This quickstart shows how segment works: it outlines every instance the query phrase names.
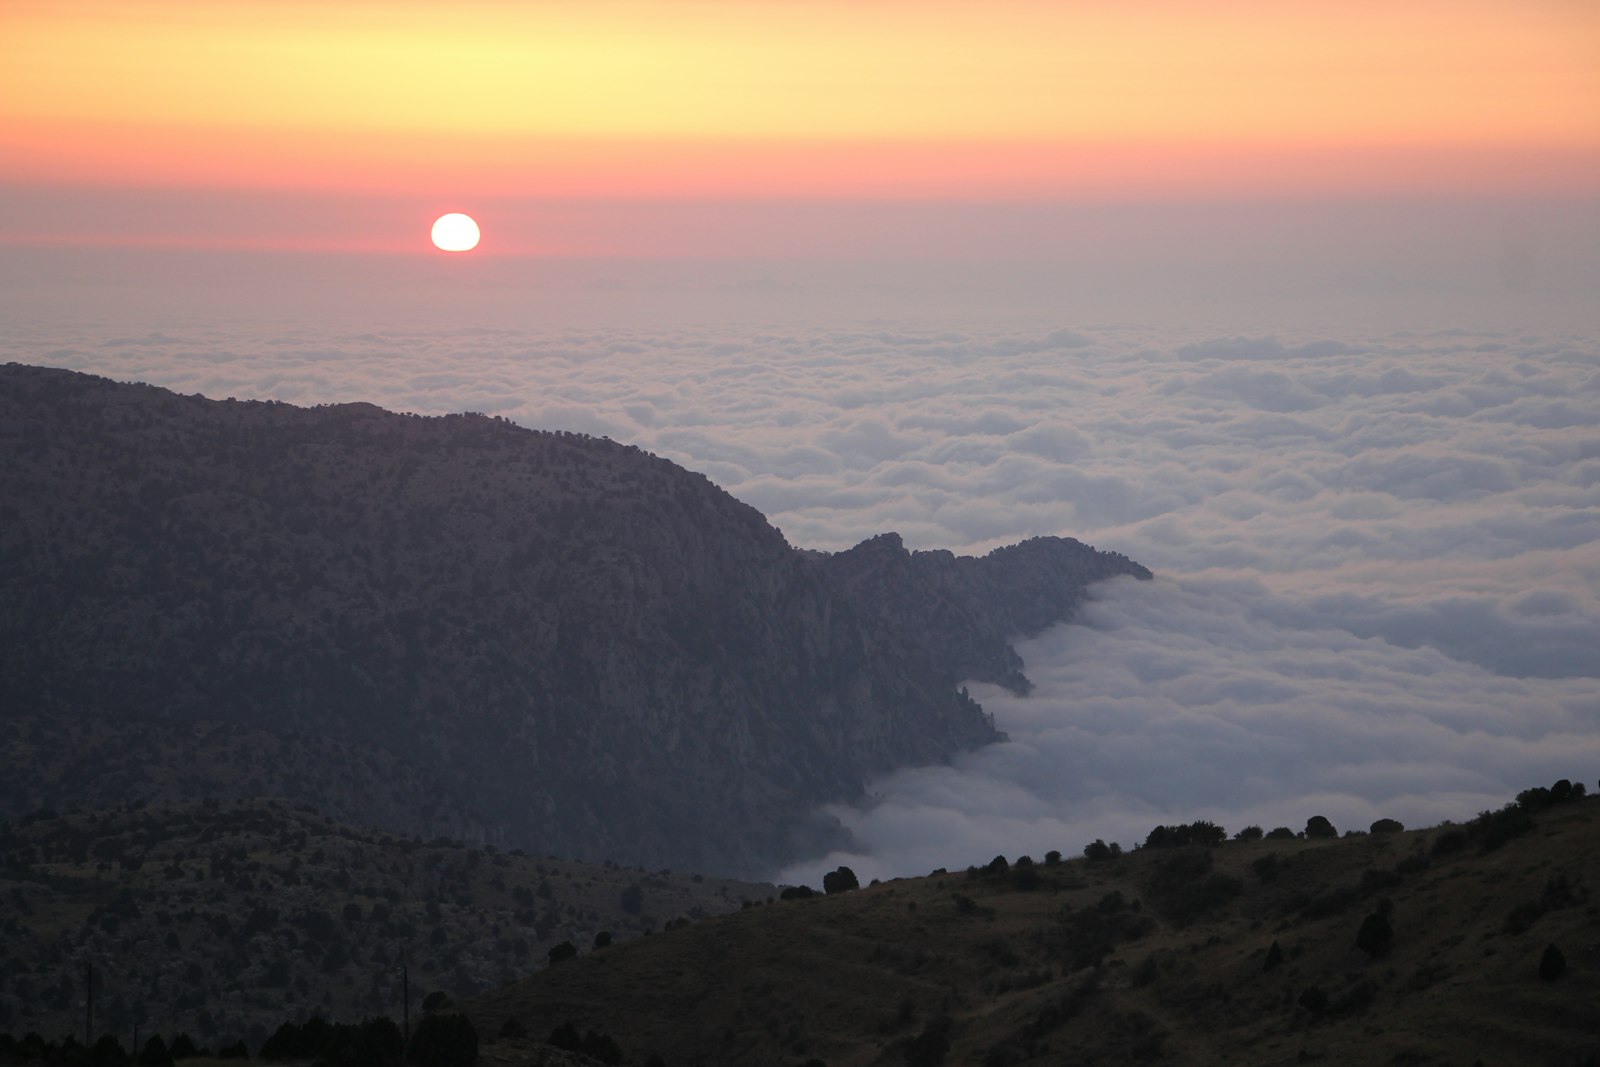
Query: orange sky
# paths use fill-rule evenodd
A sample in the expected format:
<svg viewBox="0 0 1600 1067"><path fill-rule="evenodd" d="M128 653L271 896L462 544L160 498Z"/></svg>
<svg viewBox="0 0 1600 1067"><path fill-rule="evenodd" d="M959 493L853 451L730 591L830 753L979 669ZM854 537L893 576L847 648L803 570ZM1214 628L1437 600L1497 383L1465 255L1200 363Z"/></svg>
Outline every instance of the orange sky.
<svg viewBox="0 0 1600 1067"><path fill-rule="evenodd" d="M723 0L420 3L299 0L9 0L0 14L0 183L360 191L398 195L660 198L1055 198L1321 195L1340 192L1600 192L1600 4L1577 0L1257 2L1002 0L991 1Z"/></svg>

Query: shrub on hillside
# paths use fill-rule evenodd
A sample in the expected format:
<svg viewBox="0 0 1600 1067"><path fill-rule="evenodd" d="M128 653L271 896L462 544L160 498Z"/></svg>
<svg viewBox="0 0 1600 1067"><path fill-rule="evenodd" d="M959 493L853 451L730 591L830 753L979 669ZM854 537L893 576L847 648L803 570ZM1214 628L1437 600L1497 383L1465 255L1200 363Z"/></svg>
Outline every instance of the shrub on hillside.
<svg viewBox="0 0 1600 1067"><path fill-rule="evenodd" d="M1338 833L1335 827L1324 815L1314 815L1308 819L1304 832L1306 839L1333 839L1338 837Z"/></svg>
<svg viewBox="0 0 1600 1067"><path fill-rule="evenodd" d="M1574 889L1565 872L1560 872L1547 881L1539 897L1522 903L1513 908L1506 920L1507 933L1516 934L1524 933L1538 918L1549 912L1572 906L1580 902L1585 895Z"/></svg>
<svg viewBox="0 0 1600 1067"><path fill-rule="evenodd" d="M1465 826L1466 839L1477 844L1481 851L1487 852L1500 847L1510 840L1532 830L1535 824L1529 808L1519 803L1513 803L1493 812L1485 811Z"/></svg>
<svg viewBox="0 0 1600 1067"><path fill-rule="evenodd" d="M1539 974L1542 979L1547 982L1556 980L1564 974L1566 969L1566 962L1564 954L1552 943L1547 945L1541 957L1539 965Z"/></svg>
<svg viewBox="0 0 1600 1067"><path fill-rule="evenodd" d="M1294 831L1287 827L1277 827L1265 834L1265 838L1269 840L1291 840L1295 839L1296 835Z"/></svg>
<svg viewBox="0 0 1600 1067"><path fill-rule="evenodd" d="M619 907L625 914L636 915L643 910L644 896L642 887L636 883L628 886L622 890L619 900Z"/></svg>
<svg viewBox="0 0 1600 1067"><path fill-rule="evenodd" d="M1270 852L1252 861L1249 868L1262 883L1269 884L1276 881L1283 867L1283 860L1276 852Z"/></svg>
<svg viewBox="0 0 1600 1067"><path fill-rule="evenodd" d="M834 871L825 874L823 880L824 892L829 895L851 891L859 889L859 881L855 873L848 866L841 866Z"/></svg>
<svg viewBox="0 0 1600 1067"><path fill-rule="evenodd" d="M1094 906L1077 910L1063 908L1058 917L1058 925L1047 933L1047 944L1050 949L1063 955L1066 961L1066 970L1078 970L1097 965L1121 944L1136 941L1153 929L1154 923L1134 904L1130 904L1120 891L1114 890L1105 894Z"/></svg>
<svg viewBox="0 0 1600 1067"><path fill-rule="evenodd" d="M1568 779L1560 779L1548 787L1535 787L1518 792L1515 803L1531 811L1535 811L1583 798L1586 794L1585 788L1581 782L1575 783Z"/></svg>
<svg viewBox="0 0 1600 1067"><path fill-rule="evenodd" d="M1372 823L1369 828L1369 832L1374 835L1382 835L1400 833L1404 831L1404 824L1397 820L1390 818L1380 818Z"/></svg>
<svg viewBox="0 0 1600 1067"><path fill-rule="evenodd" d="M1452 828L1441 833L1435 838L1431 847L1431 851L1434 856L1448 856L1460 851L1467 844L1467 836L1464 830Z"/></svg>
<svg viewBox="0 0 1600 1067"><path fill-rule="evenodd" d="M1222 844L1226 838L1225 829L1207 820L1197 820L1191 823L1172 826L1158 825L1151 830L1144 843L1144 848L1178 848L1190 845L1216 846Z"/></svg>
<svg viewBox="0 0 1600 1067"><path fill-rule="evenodd" d="M1394 869L1396 874L1404 877L1420 873L1429 869L1431 863L1427 855L1419 851L1404 858L1397 863Z"/></svg>
<svg viewBox="0 0 1600 1067"><path fill-rule="evenodd" d="M1247 842L1261 840L1265 834L1261 826L1251 825L1243 828L1234 835L1235 841Z"/></svg>
<svg viewBox="0 0 1600 1067"><path fill-rule="evenodd" d="M1387 918L1381 914L1374 912L1368 914L1359 928L1356 939L1356 947L1374 958L1380 958L1387 955L1392 946L1394 936L1392 927Z"/></svg>
<svg viewBox="0 0 1600 1067"><path fill-rule="evenodd" d="M1153 870L1149 884L1149 892L1154 906L1171 921L1181 926L1186 925L1210 914L1242 892L1243 884L1239 879L1229 875L1212 872L1212 852L1206 848L1176 849Z"/></svg>

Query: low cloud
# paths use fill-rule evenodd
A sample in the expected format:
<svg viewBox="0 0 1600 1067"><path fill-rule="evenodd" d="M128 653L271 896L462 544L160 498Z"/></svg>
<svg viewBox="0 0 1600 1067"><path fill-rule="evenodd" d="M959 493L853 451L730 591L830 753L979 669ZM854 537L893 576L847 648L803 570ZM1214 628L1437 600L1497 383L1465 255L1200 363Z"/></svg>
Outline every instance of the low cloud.
<svg viewBox="0 0 1600 1067"><path fill-rule="evenodd" d="M857 848L793 867L779 878L815 885L822 871L847 863L863 878L907 875L1057 849L1071 856L1096 837L1132 845L1158 824L1207 817L1234 831L1248 824L1302 828L1310 815L1325 814L1339 829L1362 829L1381 816L1423 826L1497 807L1524 786L1582 774L1600 764L1600 734L1593 679L1510 679L1426 647L1409 648L1354 633L1308 614L1295 626L1265 588L1248 582L1203 580L1118 581L1104 585L1078 625L1057 628L1020 647L1037 690L1024 698L984 685L973 692L1009 734L1009 742L961 757L948 767L912 769L874 784L870 803L830 809L856 836Z"/></svg>

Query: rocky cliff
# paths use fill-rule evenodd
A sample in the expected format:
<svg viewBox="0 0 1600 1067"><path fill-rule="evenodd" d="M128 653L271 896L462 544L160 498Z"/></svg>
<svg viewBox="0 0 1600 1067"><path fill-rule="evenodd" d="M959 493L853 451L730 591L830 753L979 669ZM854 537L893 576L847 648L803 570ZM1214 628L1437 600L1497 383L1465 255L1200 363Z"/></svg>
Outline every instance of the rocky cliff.
<svg viewBox="0 0 1600 1067"><path fill-rule="evenodd" d="M956 688L964 677L1026 687L1010 638L1068 617L1088 581L1120 574L1149 576L1137 563L1066 540L1040 539L977 559L907 551L892 534L832 556L796 551L759 515L698 475L631 447L579 435L537 432L479 415L415 418L360 404L305 409L271 402L214 401L62 371L10 365L0 371L0 717L93 724L70 733L92 751L58 754L91 765L138 763L138 739L269 735L289 751L232 788L313 802L335 814L420 833L442 829L565 856L749 872L823 843L807 814L820 802L854 797L867 777L897 766L941 761L996 737L983 711ZM48 752L35 770L19 767L1 801L11 813L44 803L69 807L86 783L55 772ZM170 771L128 779L133 793L179 794ZM351 788L351 783L399 777L406 789ZM227 791L227 776L196 774L207 792Z"/></svg>

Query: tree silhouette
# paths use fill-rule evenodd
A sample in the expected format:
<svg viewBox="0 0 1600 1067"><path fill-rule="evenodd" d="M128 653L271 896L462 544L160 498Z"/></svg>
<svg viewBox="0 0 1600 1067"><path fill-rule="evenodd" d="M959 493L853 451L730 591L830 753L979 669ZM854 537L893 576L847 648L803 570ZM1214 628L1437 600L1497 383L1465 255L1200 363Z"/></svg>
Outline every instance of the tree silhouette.
<svg viewBox="0 0 1600 1067"><path fill-rule="evenodd" d="M1313 815L1307 822L1305 830L1305 837L1313 839L1329 839L1338 837L1336 827L1323 815Z"/></svg>
<svg viewBox="0 0 1600 1067"><path fill-rule="evenodd" d="M855 873L849 867L841 866L834 871L825 874L823 880L824 891L828 894L833 894L851 891L859 888L859 881Z"/></svg>

